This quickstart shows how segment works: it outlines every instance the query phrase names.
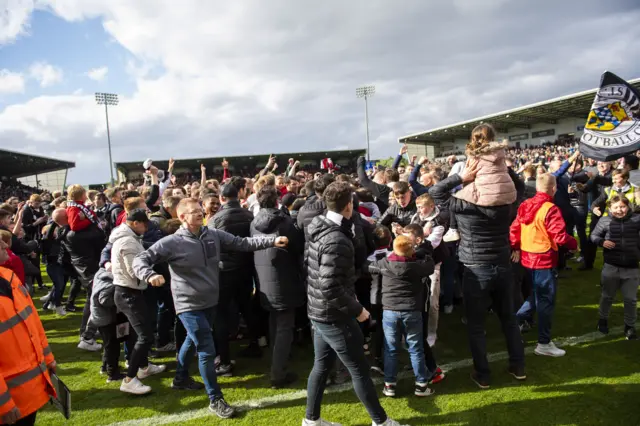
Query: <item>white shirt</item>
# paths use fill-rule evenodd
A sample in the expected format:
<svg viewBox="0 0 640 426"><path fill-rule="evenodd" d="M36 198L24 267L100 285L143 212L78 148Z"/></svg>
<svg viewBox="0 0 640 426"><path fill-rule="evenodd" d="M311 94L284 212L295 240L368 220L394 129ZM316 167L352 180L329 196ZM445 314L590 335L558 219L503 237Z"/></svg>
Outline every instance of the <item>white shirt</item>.
<svg viewBox="0 0 640 426"><path fill-rule="evenodd" d="M335 223L336 225L340 226L342 225L342 221L344 217L339 213L334 212L328 210L326 214L326 218L331 221ZM351 231L355 236L355 225L352 225Z"/></svg>

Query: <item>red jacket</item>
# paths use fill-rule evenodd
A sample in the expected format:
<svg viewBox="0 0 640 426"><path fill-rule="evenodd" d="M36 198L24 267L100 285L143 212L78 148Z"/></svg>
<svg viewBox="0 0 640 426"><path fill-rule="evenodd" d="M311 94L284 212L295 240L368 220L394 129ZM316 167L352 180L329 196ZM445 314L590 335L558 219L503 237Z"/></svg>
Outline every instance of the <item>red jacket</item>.
<svg viewBox="0 0 640 426"><path fill-rule="evenodd" d="M69 226L72 231L77 232L85 229L91 225L92 221L87 217L82 218L81 215L84 216L84 215L81 209L77 207L67 207L67 213ZM91 212L95 218L95 213Z"/></svg>
<svg viewBox="0 0 640 426"><path fill-rule="evenodd" d="M553 202L553 197L545 193L537 192L535 196L523 202L519 208L517 216L510 228L510 243L513 250L520 250L521 238L521 225L532 223L538 211L545 202ZM545 218L545 226L549 239L555 242L557 246L564 246L569 250L577 250L577 241L566 232L566 225L562 217L560 209L555 205L550 209ZM558 258L558 253L552 249L544 253L530 253L523 251L521 253L521 263L523 267L531 269L549 269L557 266Z"/></svg>
<svg viewBox="0 0 640 426"><path fill-rule="evenodd" d="M22 261L19 256L15 255L9 248L5 251L7 251L9 258L2 266L14 272L19 279L21 283L25 283L25 276L24 265Z"/></svg>
<svg viewBox="0 0 640 426"><path fill-rule="evenodd" d="M123 210L118 214L115 225L116 227L120 225L126 221L126 212L127 211Z"/></svg>

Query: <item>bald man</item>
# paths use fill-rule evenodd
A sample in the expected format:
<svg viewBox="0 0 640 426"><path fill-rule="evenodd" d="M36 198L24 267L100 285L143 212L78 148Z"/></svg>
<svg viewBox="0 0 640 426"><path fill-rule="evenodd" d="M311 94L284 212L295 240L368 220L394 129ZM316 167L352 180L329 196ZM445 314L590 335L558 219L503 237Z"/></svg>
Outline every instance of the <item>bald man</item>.
<svg viewBox="0 0 640 426"><path fill-rule="evenodd" d="M60 227L63 227L68 225L68 218L67 213L65 208L57 208L52 214L52 221Z"/></svg>

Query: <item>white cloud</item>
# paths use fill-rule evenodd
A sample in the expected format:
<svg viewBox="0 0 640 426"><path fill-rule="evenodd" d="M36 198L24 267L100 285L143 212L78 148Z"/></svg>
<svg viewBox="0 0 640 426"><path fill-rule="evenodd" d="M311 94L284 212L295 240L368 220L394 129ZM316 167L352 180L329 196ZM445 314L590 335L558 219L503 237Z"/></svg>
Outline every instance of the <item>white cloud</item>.
<svg viewBox="0 0 640 426"><path fill-rule="evenodd" d="M25 82L24 77L21 73L12 72L6 69L2 69L0 72L0 94L21 93L24 91Z"/></svg>
<svg viewBox="0 0 640 426"><path fill-rule="evenodd" d="M333 147L363 148L365 144L362 100L355 98L354 88L364 83L376 83L376 94L369 104L372 157L387 156L398 150L397 136L596 86L602 69L608 68L626 78L638 77L637 59L640 55L640 7L636 0L584 0L577 9L574 2L491 0L480 10L472 0L382 2L328 0L311 8L307 2L247 0L242 2L185 0L181 2L166 0L40 0L51 12L68 21L100 19L107 34L130 54L125 70L134 81L135 89L121 96L119 105L109 109L114 161L133 161L149 158L187 157L318 150ZM40 152L78 161L68 180L84 183L107 181L109 173L104 161L106 150L104 113L89 95L39 97L0 110L0 145L19 150L21 146L38 146ZM619 28L625 28L625 37L618 36Z"/></svg>
<svg viewBox="0 0 640 426"><path fill-rule="evenodd" d="M52 65L45 62L36 62L30 66L29 71L30 76L38 81L41 87L49 87L58 83L63 80L63 72L61 68Z"/></svg>
<svg viewBox="0 0 640 426"><path fill-rule="evenodd" d="M0 0L0 45L13 42L18 37L26 33L28 26L31 14L34 9L34 0Z"/></svg>
<svg viewBox="0 0 640 426"><path fill-rule="evenodd" d="M97 68L94 68L90 70L86 73L87 77L95 81L101 82L102 81L106 78L108 71L108 67L105 66Z"/></svg>

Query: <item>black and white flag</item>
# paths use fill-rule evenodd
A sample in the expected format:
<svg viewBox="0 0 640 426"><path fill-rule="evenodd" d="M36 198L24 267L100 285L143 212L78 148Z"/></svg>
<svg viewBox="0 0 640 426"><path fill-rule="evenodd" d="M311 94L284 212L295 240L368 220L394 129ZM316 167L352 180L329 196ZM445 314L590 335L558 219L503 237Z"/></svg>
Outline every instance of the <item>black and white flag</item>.
<svg viewBox="0 0 640 426"><path fill-rule="evenodd" d="M597 92L580 141L580 151L583 156L601 161L610 161L640 149L640 94L638 90L614 74L607 71L602 76L600 86Z"/></svg>

